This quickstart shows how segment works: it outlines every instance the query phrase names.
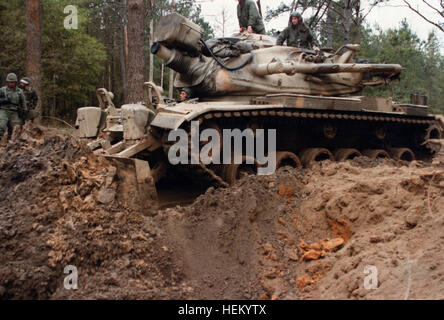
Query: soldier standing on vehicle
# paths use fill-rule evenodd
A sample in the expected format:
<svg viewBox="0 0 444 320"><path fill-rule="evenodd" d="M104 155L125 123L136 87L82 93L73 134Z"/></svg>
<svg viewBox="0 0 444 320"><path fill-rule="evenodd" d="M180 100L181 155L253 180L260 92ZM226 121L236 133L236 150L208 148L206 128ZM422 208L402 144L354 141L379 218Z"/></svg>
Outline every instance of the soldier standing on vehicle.
<svg viewBox="0 0 444 320"><path fill-rule="evenodd" d="M308 26L303 22L303 18L299 12L292 12L290 16L290 26L283 30L278 37L276 44L281 46L286 41L288 46L310 49L319 50L317 42L312 32Z"/></svg>
<svg viewBox="0 0 444 320"><path fill-rule="evenodd" d="M17 83L18 79L15 73L9 73L6 78L7 86L0 88L0 140L8 129L8 124L12 130L13 127L22 125L21 116L19 115L26 114L27 110L26 101L25 95L21 89L17 87Z"/></svg>
<svg viewBox="0 0 444 320"><path fill-rule="evenodd" d="M238 0L239 3L237 7L237 14L239 22L240 28L240 32L248 31L248 33L265 34L265 28L263 23L262 18L254 1L252 0Z"/></svg>
<svg viewBox="0 0 444 320"><path fill-rule="evenodd" d="M36 91L31 87L31 80L27 77L25 77L20 80L19 86L22 90L25 96L27 104L27 110L28 112L27 117L29 120L31 114L29 113L34 110L37 104L38 98Z"/></svg>

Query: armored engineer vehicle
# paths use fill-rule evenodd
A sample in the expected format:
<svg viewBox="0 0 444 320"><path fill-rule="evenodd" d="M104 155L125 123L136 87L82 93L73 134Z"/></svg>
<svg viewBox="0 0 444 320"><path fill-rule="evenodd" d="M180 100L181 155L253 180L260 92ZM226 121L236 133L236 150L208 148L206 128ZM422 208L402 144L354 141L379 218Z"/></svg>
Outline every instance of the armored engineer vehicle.
<svg viewBox="0 0 444 320"><path fill-rule="evenodd" d="M97 154L133 164L138 183L148 184L153 191L157 183L167 176L188 176L200 184L206 183L218 186L227 186L246 174L256 171L261 164L254 158L243 156L242 163L220 164L191 161L187 164L172 165L168 159L168 151L175 142L167 141L170 131L180 128L192 136L192 121L198 121L200 130L210 128L221 134L226 129L253 129L253 139L258 139L257 129L276 129L275 167L290 165L295 167L308 166L314 161L326 160L341 161L360 156L393 158L403 160L430 160L438 150L432 140L441 139L444 128L443 123L429 113L424 96L414 95L410 104L394 102L390 99L358 95L365 86L384 85L399 78L402 67L396 64L376 64L354 59L360 45L346 45L336 51L330 50L315 51L276 45L274 37L254 34L239 34L231 38L215 39L203 42L201 28L177 13L161 18L157 27L151 52L163 60L168 67L176 71L175 88L188 88L191 95L188 100L178 103L165 100L161 89L152 83L144 83L145 101L116 108L112 102L110 94L104 88L97 91L99 106L78 109L78 124L81 137L92 139L88 146ZM212 150L212 155L224 153L226 147L221 142L218 150Z"/></svg>

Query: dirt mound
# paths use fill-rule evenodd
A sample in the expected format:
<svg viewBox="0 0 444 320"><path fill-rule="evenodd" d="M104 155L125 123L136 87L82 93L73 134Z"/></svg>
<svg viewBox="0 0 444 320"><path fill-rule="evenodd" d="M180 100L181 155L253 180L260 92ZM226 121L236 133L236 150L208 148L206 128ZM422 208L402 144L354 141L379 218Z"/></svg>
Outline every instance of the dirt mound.
<svg viewBox="0 0 444 320"><path fill-rule="evenodd" d="M28 298L165 298L165 293L160 289L176 283L182 273L176 271L170 254L162 249L162 243L156 239L159 232L153 220L153 210L142 209L134 181L121 174L123 169L104 159L95 157L82 143L70 136L49 136L40 128L27 127L19 138L10 142L0 153L0 208L0 294L2 299ZM63 284L66 276L63 272L66 265L73 265L78 268L80 289L73 291L65 290ZM169 298L181 298L183 289L166 292Z"/></svg>
<svg viewBox="0 0 444 320"><path fill-rule="evenodd" d="M336 299L361 298L394 299L411 298L443 298L442 282L444 270L439 264L444 235L442 228L444 221L444 167L431 167L415 162L409 164L389 161L373 163L358 160L345 163L333 163L325 162L309 171L303 170L284 169L269 177L248 177L230 189L210 190L189 207L169 210L171 235L184 257L185 277L191 278L200 289L197 298L268 299ZM365 289L366 269L373 266L377 268L378 289Z"/></svg>
<svg viewBox="0 0 444 320"><path fill-rule="evenodd" d="M81 142L71 136L47 135L42 128L29 128L0 151L0 298L5 299L41 298L50 299L130 298L140 299L361 299L444 298L443 280L444 268L441 263L444 234L444 157L432 166L417 162L408 163L362 158L343 163L323 162L310 170L280 169L272 176L249 176L227 189L209 189L191 205L159 210L150 201L148 207L138 195L137 184L123 164L95 157ZM63 285L66 275L62 272L67 265L74 265L79 271L78 290L66 290ZM367 277L377 270L377 289L365 287Z"/></svg>
<svg viewBox="0 0 444 320"><path fill-rule="evenodd" d="M364 298L369 299L442 299L444 295L442 284L444 277L444 269L439 263L444 237L443 227L444 223L444 174L443 167L431 168L417 168L417 162L397 168L383 165L372 169L359 170L346 164L332 166L338 171L330 178L320 175L316 185L321 186L323 191L309 199L306 204L318 213L322 213L329 219L336 220L343 219L349 222L352 235L347 244L333 255L327 256L320 262L330 270L315 286L305 288L301 293L301 298L332 299ZM366 288L365 283L368 272L374 266L377 276L377 288Z"/></svg>

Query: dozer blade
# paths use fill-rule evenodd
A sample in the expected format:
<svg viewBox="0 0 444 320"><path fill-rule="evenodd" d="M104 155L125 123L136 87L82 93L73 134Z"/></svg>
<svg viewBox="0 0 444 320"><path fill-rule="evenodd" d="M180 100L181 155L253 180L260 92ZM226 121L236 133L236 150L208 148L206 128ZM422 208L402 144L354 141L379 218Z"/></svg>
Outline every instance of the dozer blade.
<svg viewBox="0 0 444 320"><path fill-rule="evenodd" d="M119 197L124 202L131 203L133 207L134 204L138 206L148 214L156 211L158 207L158 196L152 172L148 162L143 160L128 158L124 158L112 156L104 156L109 160L117 167L117 175L119 179Z"/></svg>

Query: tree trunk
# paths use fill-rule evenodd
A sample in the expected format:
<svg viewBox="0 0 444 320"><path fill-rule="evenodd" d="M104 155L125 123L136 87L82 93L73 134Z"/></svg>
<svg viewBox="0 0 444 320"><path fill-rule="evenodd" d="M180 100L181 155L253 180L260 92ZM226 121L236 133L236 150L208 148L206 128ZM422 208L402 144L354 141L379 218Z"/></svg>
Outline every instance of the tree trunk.
<svg viewBox="0 0 444 320"><path fill-rule="evenodd" d="M112 24L111 21L111 10L109 7L104 11L105 13L104 22L105 26L104 39L105 44L109 51L112 52L112 40L113 34L110 32ZM113 56L114 55L111 54L107 55L107 56L105 76L106 75L105 87L110 91L114 91L113 90L111 82L111 78L112 68L111 68Z"/></svg>
<svg viewBox="0 0 444 320"><path fill-rule="evenodd" d="M168 96L171 100L173 98L174 80L174 70L170 69L169 78L169 92ZM176 1L172 0L172 10L174 13L175 9L175 2Z"/></svg>
<svg viewBox="0 0 444 320"><path fill-rule="evenodd" d="M327 10L326 29L326 47L331 48L333 47L334 27L334 14L333 10L329 7Z"/></svg>
<svg viewBox="0 0 444 320"><path fill-rule="evenodd" d="M120 33L119 42L119 55L120 69L122 82L123 96L126 97L127 86L126 85L126 61L125 46L126 44L124 38L125 40L125 34L126 28L123 27Z"/></svg>
<svg viewBox="0 0 444 320"><path fill-rule="evenodd" d="M162 62L161 67L161 76L160 83L160 87L163 88L164 82L164 66L165 68L164 62Z"/></svg>
<svg viewBox="0 0 444 320"><path fill-rule="evenodd" d="M127 68L127 26L126 22L127 20L127 0L122 0L121 21L121 28L119 34L120 34L119 39L119 55L121 75L123 91L123 97L126 97L127 88L127 84L126 82L127 78L126 74Z"/></svg>
<svg viewBox="0 0 444 320"><path fill-rule="evenodd" d="M169 92L168 96L171 100L173 97L174 81L174 70L170 69L169 78Z"/></svg>
<svg viewBox="0 0 444 320"><path fill-rule="evenodd" d="M359 27L362 23L360 15L360 0L345 0L344 3L344 44L355 43L359 43Z"/></svg>
<svg viewBox="0 0 444 320"><path fill-rule="evenodd" d="M154 0L151 0L151 9L150 26L149 25L150 30L149 47L150 49L153 43L154 31ZM155 55L151 54L151 49L150 51L149 58L150 56L149 65L149 81L152 82L153 82L154 67L154 56Z"/></svg>
<svg viewBox="0 0 444 320"><path fill-rule="evenodd" d="M42 17L41 0L27 0L26 3L27 19L26 17L27 25L27 39L26 50L27 54L26 65L26 74L31 80L31 84L38 96L38 102L36 107L36 111L41 112L41 103L42 99L41 88L41 50L42 28ZM36 120L40 122L40 119Z"/></svg>
<svg viewBox="0 0 444 320"><path fill-rule="evenodd" d="M350 44L351 36L352 13L352 3L351 5L352 0L345 0L344 3L344 20L343 24L344 28L344 44Z"/></svg>
<svg viewBox="0 0 444 320"><path fill-rule="evenodd" d="M125 100L125 103L135 103L143 100L144 67L145 67L144 48L145 43L144 30L145 13L146 9L144 0L128 0L128 57L127 80L127 92Z"/></svg>
<svg viewBox="0 0 444 320"><path fill-rule="evenodd" d="M352 34L352 39L353 43L360 43L360 26L362 23L362 17L360 16L361 6L361 1L359 0L354 0L353 4L354 14L354 23L353 23L351 32Z"/></svg>

